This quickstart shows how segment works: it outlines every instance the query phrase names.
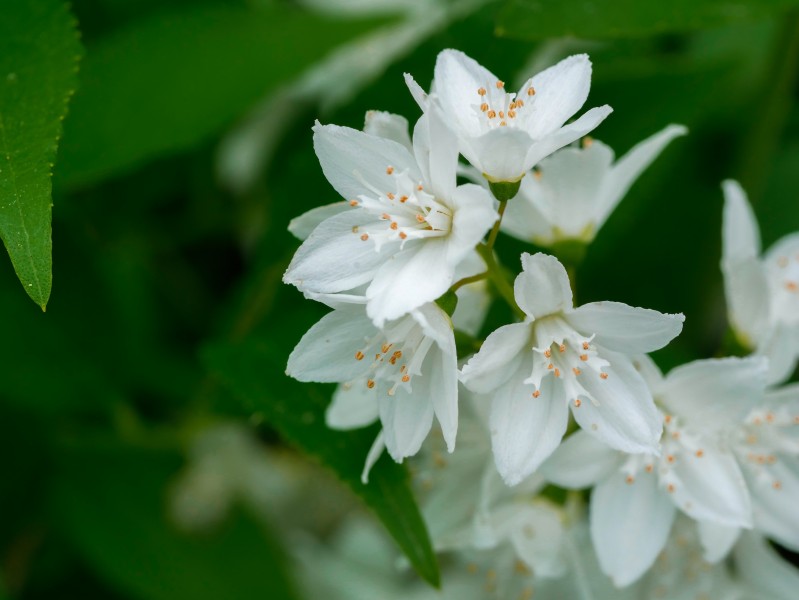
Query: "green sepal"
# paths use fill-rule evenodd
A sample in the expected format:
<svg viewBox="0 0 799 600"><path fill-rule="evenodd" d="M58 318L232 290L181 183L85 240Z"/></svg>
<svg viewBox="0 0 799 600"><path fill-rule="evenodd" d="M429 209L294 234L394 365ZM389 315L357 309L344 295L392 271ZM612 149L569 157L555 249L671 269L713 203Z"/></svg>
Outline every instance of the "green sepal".
<svg viewBox="0 0 799 600"><path fill-rule="evenodd" d="M435 303L451 317L454 313L456 309L458 301L458 298L455 292L451 291L447 291L442 296L435 300Z"/></svg>
<svg viewBox="0 0 799 600"><path fill-rule="evenodd" d="M490 189L495 198L501 202L509 200L516 196L520 188L521 182L521 178L515 181L493 181L484 174L484 175L488 181Z"/></svg>

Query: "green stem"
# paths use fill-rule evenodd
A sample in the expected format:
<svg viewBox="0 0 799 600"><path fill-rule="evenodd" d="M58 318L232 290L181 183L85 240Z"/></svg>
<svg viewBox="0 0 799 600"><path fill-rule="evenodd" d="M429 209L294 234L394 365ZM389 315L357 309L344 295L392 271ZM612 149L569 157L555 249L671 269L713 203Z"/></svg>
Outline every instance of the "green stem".
<svg viewBox="0 0 799 600"><path fill-rule="evenodd" d="M491 230L486 244L489 250L493 249L500 227L502 220L508 201L509 200L504 200L499 202L498 214L499 216L497 220Z"/></svg>
<svg viewBox="0 0 799 600"><path fill-rule="evenodd" d="M487 244L479 244L476 249L485 262L488 268L488 276L490 280L499 293L514 312L522 319L526 316L516 302L513 288L506 277L502 268L495 259L493 251Z"/></svg>
<svg viewBox="0 0 799 600"><path fill-rule="evenodd" d="M461 279L454 283L449 290L450 292L454 292L465 285L486 279L490 276L488 271L471 276Z"/></svg>

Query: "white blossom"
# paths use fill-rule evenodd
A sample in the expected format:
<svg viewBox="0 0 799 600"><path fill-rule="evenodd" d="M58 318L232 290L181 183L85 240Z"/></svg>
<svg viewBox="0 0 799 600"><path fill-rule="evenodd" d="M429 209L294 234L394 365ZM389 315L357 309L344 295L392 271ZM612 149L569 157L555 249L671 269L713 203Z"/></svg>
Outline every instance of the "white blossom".
<svg viewBox="0 0 799 600"><path fill-rule="evenodd" d="M411 76L406 74L406 80L413 95L424 111L429 112L435 106L441 109L448 125L457 133L461 154L491 182L517 182L538 162L556 150L578 139L598 126L613 110L608 106L593 108L569 125L563 124L584 105L590 88L591 64L586 54L567 58L527 80L517 93L507 92L504 83L488 70L461 52L447 48L438 55L430 95L425 94Z"/></svg>
<svg viewBox="0 0 799 600"><path fill-rule="evenodd" d="M571 289L565 268L553 257L542 254L531 255L524 253L522 257L523 272L515 280L515 298L526 317L524 322L503 326L489 335L481 349L462 369L461 379L473 392L492 395L490 423L493 450L497 468L507 483L514 485L534 471L558 446L566 430L570 405L577 423L595 436L617 449L635 453L656 451L663 425L645 381L632 365L630 355L651 351L662 347L680 333L684 319L683 315L668 315L615 302L599 302L573 308Z"/></svg>
<svg viewBox="0 0 799 600"><path fill-rule="evenodd" d="M454 137L433 111L419 120L414 131L413 154L400 142L343 127L316 125L314 139L316 152L326 176L335 189L348 201L349 209L342 212L342 204L320 209L302 223L303 234L308 230L307 223L322 218L298 250L284 276L284 281L295 285L304 292L330 294L350 291L365 285L366 312L378 327L440 297L454 283L458 266L474 249L497 218L492 199L487 191L473 184L456 186L457 147Z"/></svg>
<svg viewBox="0 0 799 600"><path fill-rule="evenodd" d="M729 317L733 328L742 344L769 358L771 382L778 382L786 379L793 370L799 357L799 233L790 234L777 242L762 257L760 236L756 220L743 190L737 182L729 180L723 183L725 200L722 233L723 247L722 266Z"/></svg>

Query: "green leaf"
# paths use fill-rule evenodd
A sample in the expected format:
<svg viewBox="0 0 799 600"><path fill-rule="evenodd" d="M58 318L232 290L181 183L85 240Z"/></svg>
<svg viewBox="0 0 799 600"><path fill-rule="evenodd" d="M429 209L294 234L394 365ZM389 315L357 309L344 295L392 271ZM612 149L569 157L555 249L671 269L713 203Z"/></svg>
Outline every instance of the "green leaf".
<svg viewBox="0 0 799 600"><path fill-rule="evenodd" d="M610 38L647 36L660 33L689 31L722 25L726 23L763 18L799 5L799 0L670 0L666 2L654 2L638 0L593 0L589 2L582 0L507 0L498 17L495 31L497 35L527 40L538 40L552 37L571 36L586 38Z"/></svg>
<svg viewBox="0 0 799 600"><path fill-rule="evenodd" d="M272 90L300 75L302 70L324 56L331 48L374 26L376 21L337 21L283 6L252 8L202 4L153 15L127 26L89 45L81 76L81 87L67 123L57 183L81 185L126 172L152 159L192 147L231 122Z"/></svg>
<svg viewBox="0 0 799 600"><path fill-rule="evenodd" d="M285 574L282 554L262 525L241 513L233 515L220 530L192 535L178 532L165 516L168 485L181 464L179 457L174 451L123 446L116 443L87 443L62 449L53 500L57 518L71 540L104 578L130 593L132 597L150 600L249 600L253 598L272 598L279 600L295 598Z"/></svg>
<svg viewBox="0 0 799 600"><path fill-rule="evenodd" d="M29 296L44 310L51 292L52 277L51 200L51 172L61 131L61 122L67 110L67 101L75 90L77 66L81 51L76 25L65 4L56 0L17 0L4 4L0 21L0 233L18 277Z"/></svg>
<svg viewBox="0 0 799 600"><path fill-rule="evenodd" d="M298 383L285 376L285 356L279 356L265 344L249 341L238 345L216 345L206 349L205 358L210 368L249 410L258 411L288 441L334 471L378 516L419 574L435 587L439 585L439 570L426 528L410 488L406 470L385 456L372 468L368 485L361 483L360 476L367 453L378 432L376 427L345 432L331 430L325 425L323 413L329 397L320 386Z"/></svg>

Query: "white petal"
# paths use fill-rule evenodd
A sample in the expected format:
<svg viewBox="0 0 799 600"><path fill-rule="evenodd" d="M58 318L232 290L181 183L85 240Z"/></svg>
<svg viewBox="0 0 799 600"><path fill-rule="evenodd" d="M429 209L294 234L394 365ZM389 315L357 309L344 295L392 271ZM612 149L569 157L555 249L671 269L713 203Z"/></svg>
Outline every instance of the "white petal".
<svg viewBox="0 0 799 600"><path fill-rule="evenodd" d="M309 237L313 230L324 221L329 218L351 209L346 201L335 203L314 208L291 220L288 227L289 232L300 240L304 240Z"/></svg>
<svg viewBox="0 0 799 600"><path fill-rule="evenodd" d="M429 97L409 73L404 73L404 78L407 86L412 96L422 110L425 111L428 109L429 101Z"/></svg>
<svg viewBox="0 0 799 600"><path fill-rule="evenodd" d="M438 198L446 202L451 198L456 186L456 173L459 153L457 139L452 131L443 121L438 108L433 108L424 114L418 121L414 129L413 149L416 160L421 170L427 188Z"/></svg>
<svg viewBox="0 0 799 600"><path fill-rule="evenodd" d="M759 345L756 352L768 359L768 371L767 380L770 385L780 383L788 379L795 369L799 355L799 328L795 326L779 325L768 331Z"/></svg>
<svg viewBox="0 0 799 600"><path fill-rule="evenodd" d="M603 223L639 176L654 160L673 139L687 134L687 128L681 125L670 125L636 145L613 166L604 182L598 195L597 218L597 229Z"/></svg>
<svg viewBox="0 0 799 600"><path fill-rule="evenodd" d="M613 112L613 108L606 106L592 108L575 121L549 134L535 143L530 147L524 160L525 170L530 169L552 153L591 132L608 116Z"/></svg>
<svg viewBox="0 0 799 600"><path fill-rule="evenodd" d="M465 157L491 181L519 181L532 166L527 164L527 156L534 142L526 132L520 129L508 127L499 127L477 137L465 139L466 145L461 149Z"/></svg>
<svg viewBox="0 0 799 600"><path fill-rule="evenodd" d="M447 262L448 243L442 237L425 240L394 255L381 266L367 290L367 314L381 328L385 321L395 319L428 302L432 302L446 292L453 282L454 267Z"/></svg>
<svg viewBox="0 0 799 600"><path fill-rule="evenodd" d="M358 227L375 222L374 217L362 210L352 209L347 212L327 219L314 229L312 233L296 252L283 278L284 282L297 286L300 290L324 293L334 293L353 289L371 280L378 268L395 251L399 244L395 242L386 243L378 253L372 241L362 241L358 235L353 233L353 227Z"/></svg>
<svg viewBox="0 0 799 600"><path fill-rule="evenodd" d="M443 436L449 452L454 450L458 424L458 377L457 356L453 331L450 319L436 304L431 303L421 307L411 314L419 322L427 336L435 340L437 347L429 350L423 368L424 377L430 378L427 386L428 396L433 404L435 415L441 427Z"/></svg>
<svg viewBox="0 0 799 600"><path fill-rule="evenodd" d="M768 543L764 538L754 533L745 532L736 546L735 551L735 558L736 570L739 575L748 586L759 593L768 593L773 600L795 600L799 586L799 570L785 561Z"/></svg>
<svg viewBox="0 0 799 600"><path fill-rule="evenodd" d="M665 409L683 417L698 427L717 429L726 426L737 426L762 397L766 382L767 362L760 357L748 358L731 358L698 360L675 368L667 376L656 393Z"/></svg>
<svg viewBox="0 0 799 600"><path fill-rule="evenodd" d="M408 393L404 387L398 387L395 396L379 395L378 400L380 418L383 425L384 440L389 453L395 461L400 462L406 457L416 454L431 428L434 414L432 399L427 393L426 379L429 379L429 374L414 377L414 393Z"/></svg>
<svg viewBox="0 0 799 600"><path fill-rule="evenodd" d="M599 354L610 362L610 366L603 370L609 376L602 380L593 370L587 369L579 376L579 382L597 404L588 399L582 401L580 407L572 406L572 412L578 424L586 431L611 447L629 453L653 453L657 451L662 429L662 419L654 404L649 388L626 356L605 351Z"/></svg>
<svg viewBox="0 0 799 600"><path fill-rule="evenodd" d="M540 253L533 255L522 253L521 258L523 270L517 277L514 284L514 291L516 300L522 310L529 316L537 318L567 310L572 308L572 293L567 273L564 267L555 257Z"/></svg>
<svg viewBox="0 0 799 600"><path fill-rule="evenodd" d="M703 555L704 559L711 563L716 563L724 559L738 540L742 530L737 527L731 527L707 521L697 521L698 529L700 540L704 550Z"/></svg>
<svg viewBox="0 0 799 600"><path fill-rule="evenodd" d="M366 340L374 336L377 330L363 314L363 307L352 306L336 310L326 315L305 334L289 356L286 373L299 381L312 382L346 382L355 380L368 371L369 365L355 359L355 353L364 349Z"/></svg>
<svg viewBox="0 0 799 600"><path fill-rule="evenodd" d="M388 191L394 190L395 184L393 177L386 172L387 166L392 166L398 171L409 170L412 178L418 179L420 174L413 157L405 147L397 142L365 133L354 129L332 125L321 125L317 123L314 127L314 148L326 178L341 196L346 200L354 199L361 195L374 195L372 188Z"/></svg>
<svg viewBox="0 0 799 600"><path fill-rule="evenodd" d="M733 455L724 449L708 444L702 447L703 453L700 458L693 452L681 452L671 467L672 475L677 479L673 484L673 491L669 494L676 505L687 514L697 520L704 520L732 527L750 528L752 524L752 512L749 494L743 476Z"/></svg>
<svg viewBox="0 0 799 600"><path fill-rule="evenodd" d="M473 184L464 184L455 189L452 198L452 206L454 211L451 232L448 238L449 247L448 252L448 260L455 266L472 254L476 245L481 241L497 219L498 215L494 207L493 199L485 189Z"/></svg>
<svg viewBox="0 0 799 600"><path fill-rule="evenodd" d="M554 204L552 190L542 188L533 175L527 175L522 180L519 192L512 202L508 203L500 229L505 233L526 242L540 240L543 244L549 244L553 241L552 234L552 220L549 215L542 210L541 205Z"/></svg>
<svg viewBox="0 0 799 600"><path fill-rule="evenodd" d="M546 578L558 577L563 574L565 566L558 550L561 545L564 532L559 512L547 505L532 505L514 504L505 506L493 515L494 522L501 535L509 537L518 557L539 577Z"/></svg>
<svg viewBox="0 0 799 600"><path fill-rule="evenodd" d="M373 110L366 112L364 128L364 132L371 135L394 141L402 145L410 152L412 152L412 145L409 133L409 124L406 118L400 115L388 112Z"/></svg>
<svg viewBox="0 0 799 600"><path fill-rule="evenodd" d="M434 70L435 91L445 114L451 118L453 128L457 129L462 135L475 136L480 133L480 126L475 114L475 106L479 101L478 89L496 82L498 77L458 50L447 49L439 53Z"/></svg>
<svg viewBox="0 0 799 600"><path fill-rule="evenodd" d="M631 483L627 483L626 474L619 472L597 486L593 491L590 507L591 536L602 570L620 587L627 586L642 576L654 562L667 540L676 512L674 506L658 487L654 474L640 473Z"/></svg>
<svg viewBox="0 0 799 600"><path fill-rule="evenodd" d="M380 457L385 448L384 435L383 431L381 430L369 450L361 476L361 481L364 485L368 484L369 474L371 469Z"/></svg>
<svg viewBox="0 0 799 600"><path fill-rule="evenodd" d="M632 354L639 354L651 352L662 348L681 332L685 317L681 314L665 314L649 309L633 307L619 302L604 301L591 303L579 307L565 316L568 322L578 331L588 336L596 335L595 342L612 350Z"/></svg>
<svg viewBox="0 0 799 600"><path fill-rule="evenodd" d="M516 371L524 357L522 351L531 345L531 326L526 323L517 323L503 326L491 333L484 342L479 352L470 359L462 369L460 379L467 388L476 393L484 394L492 391L507 381Z"/></svg>
<svg viewBox="0 0 799 600"><path fill-rule="evenodd" d="M367 388L365 380L359 380L350 384L343 384L338 386L328 407L325 414L325 420L328 427L340 430L347 430L366 426L374 422L378 417L377 394L375 389Z"/></svg>
<svg viewBox="0 0 799 600"><path fill-rule="evenodd" d="M724 277L725 296L730 322L741 343L751 349L765 338L764 332L768 329L770 297L766 271L761 261L755 257L741 261L722 261L722 269Z"/></svg>
<svg viewBox="0 0 799 600"><path fill-rule="evenodd" d="M649 388L656 394L662 384L664 377L658 365L646 353L632 357L633 367L639 372Z"/></svg>
<svg viewBox="0 0 799 600"><path fill-rule="evenodd" d="M591 80L591 62L586 54L569 56L555 65L537 74L523 85L519 93L520 97L525 97L528 87L534 87L535 94L529 107L524 107L531 112L527 121L528 133L535 139L540 139L559 128L583 106L587 98Z"/></svg>
<svg viewBox="0 0 799 600"><path fill-rule="evenodd" d="M752 495L754 510L755 528L795 552L799 552L799 514L797 510L797 498L799 498L799 458L778 453L776 463L769 466L772 482L759 480L756 474L748 468L744 470ZM780 484L775 487L776 481Z"/></svg>
<svg viewBox="0 0 799 600"><path fill-rule="evenodd" d="M761 246L760 236L756 220L745 193L738 182L731 180L725 180L722 185L725 199L723 214L722 242L723 246L723 262L738 262L760 256Z"/></svg>
<svg viewBox="0 0 799 600"><path fill-rule="evenodd" d="M535 389L533 385L523 383L531 368L524 363L514 376L494 393L490 422L493 452L497 468L507 485L516 485L533 472L558 446L565 432L568 421L567 404L551 376L542 382L540 398L531 396Z"/></svg>
<svg viewBox="0 0 799 600"><path fill-rule="evenodd" d="M593 486L605 479L618 469L624 459L624 455L597 440L585 431L576 431L564 441L541 467L540 472L551 482L559 486L571 489L580 489Z"/></svg>

